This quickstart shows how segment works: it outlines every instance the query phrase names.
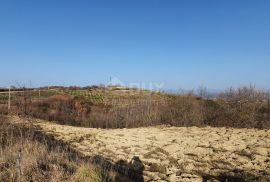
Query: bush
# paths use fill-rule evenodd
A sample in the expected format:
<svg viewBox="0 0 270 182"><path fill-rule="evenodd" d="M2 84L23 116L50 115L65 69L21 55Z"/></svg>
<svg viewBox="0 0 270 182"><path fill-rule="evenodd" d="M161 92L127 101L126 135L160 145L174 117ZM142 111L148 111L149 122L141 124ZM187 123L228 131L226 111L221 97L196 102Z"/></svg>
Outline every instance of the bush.
<svg viewBox="0 0 270 182"><path fill-rule="evenodd" d="M61 124L65 124L76 125L78 126L83 125L84 120L82 119L84 118L88 118L90 114L91 110L92 103L80 97L74 97L63 95L55 95L43 100L35 102L28 106L30 107L28 114L27 112L27 114L37 118L40 118L53 121L57 121Z"/></svg>
<svg viewBox="0 0 270 182"><path fill-rule="evenodd" d="M123 128L140 127L167 124L175 126L208 126L221 127L270 128L270 121L269 104L266 93L257 90L253 87L246 87L237 89L230 89L221 94L217 99L208 99L195 96L192 94L182 95L148 92L135 92L136 94L120 93L108 92L106 97L104 92L100 99L99 92L92 93L86 92L94 99L90 99L82 94L59 94L59 92L37 99L32 99L29 93L16 96L10 111L11 113L27 115L47 120L55 121L61 124L77 126L101 128ZM0 104L0 113L7 113L7 105ZM80 90L71 90L68 92L85 93ZM98 102L92 100L99 100Z"/></svg>

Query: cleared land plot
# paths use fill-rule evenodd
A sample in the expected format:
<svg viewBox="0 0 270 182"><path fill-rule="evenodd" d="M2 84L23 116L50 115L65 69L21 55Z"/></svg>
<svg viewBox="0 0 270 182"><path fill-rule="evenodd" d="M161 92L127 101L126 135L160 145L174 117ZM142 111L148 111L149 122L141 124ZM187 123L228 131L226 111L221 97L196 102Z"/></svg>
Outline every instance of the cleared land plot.
<svg viewBox="0 0 270 182"><path fill-rule="evenodd" d="M30 120L34 125L39 126L45 133L53 135L56 139L69 143L72 147L86 156L102 156L112 163L118 163L122 160L128 163L135 157L139 158L143 166L143 173L145 180L193 181L200 181L211 178L222 179L233 179L237 180L244 179L248 181L270 181L270 130L244 129L222 128L214 128L208 127L204 128L190 127L167 127L163 126L131 129L98 129L74 127L55 124L39 120ZM11 117L12 122L21 122L24 120L17 117ZM29 121L24 122L29 124Z"/></svg>

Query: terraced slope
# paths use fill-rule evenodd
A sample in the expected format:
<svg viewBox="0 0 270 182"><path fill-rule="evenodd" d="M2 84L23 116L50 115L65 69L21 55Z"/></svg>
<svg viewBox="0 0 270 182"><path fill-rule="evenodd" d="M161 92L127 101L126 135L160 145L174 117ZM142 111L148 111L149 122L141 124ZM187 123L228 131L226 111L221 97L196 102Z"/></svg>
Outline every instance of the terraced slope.
<svg viewBox="0 0 270 182"><path fill-rule="evenodd" d="M161 180L172 181L206 181L210 179L238 181L270 181L270 130L244 129L221 128L173 127L164 127L166 126L130 129L95 129L66 126L59 125L39 120L31 120L35 126L39 126L45 133L53 135L57 140L61 140L71 145L75 150L80 151L83 155L93 157L100 156L113 164L117 164L122 170L121 165L129 167L138 172L139 175L142 171L144 181L157 181ZM22 118L12 117L13 122L21 122Z"/></svg>

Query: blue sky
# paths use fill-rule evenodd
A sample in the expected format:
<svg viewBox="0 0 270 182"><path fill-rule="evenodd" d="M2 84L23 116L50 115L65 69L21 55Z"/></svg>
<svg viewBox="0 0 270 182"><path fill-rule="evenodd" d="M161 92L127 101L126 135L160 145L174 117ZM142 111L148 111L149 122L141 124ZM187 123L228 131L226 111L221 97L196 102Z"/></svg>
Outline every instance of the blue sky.
<svg viewBox="0 0 270 182"><path fill-rule="evenodd" d="M203 85L212 89L224 89L232 86L237 87L251 83L255 84L260 88L270 89L270 1L266 0L223 0L138 0L134 1L124 0L93 1L81 0L38 0L16 1L0 0L0 86L16 85L16 82L27 85L31 82L33 86L52 85L89 85L109 82L110 76L116 77L125 83L164 83L166 89L192 89Z"/></svg>

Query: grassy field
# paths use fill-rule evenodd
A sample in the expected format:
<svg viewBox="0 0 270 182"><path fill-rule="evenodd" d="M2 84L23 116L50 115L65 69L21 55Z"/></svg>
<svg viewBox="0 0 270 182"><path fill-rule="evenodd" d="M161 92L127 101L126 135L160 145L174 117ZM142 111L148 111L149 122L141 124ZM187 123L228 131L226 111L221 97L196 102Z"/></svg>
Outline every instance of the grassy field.
<svg viewBox="0 0 270 182"><path fill-rule="evenodd" d="M105 181L110 182L117 181L121 181L122 177L121 177L112 171L105 170L99 166L96 165L89 160L85 159L72 149L66 144L53 138L45 133L39 131L37 127L32 125L23 125L18 123L10 122L8 118L0 115L0 181L20 181L24 182L29 181L79 181L77 182L86 181L100 182Z"/></svg>
<svg viewBox="0 0 270 182"><path fill-rule="evenodd" d="M105 100L105 94L104 94L101 92L95 92L87 90L60 90L59 93L64 94L65 94L77 97L82 97L88 100L93 103L103 103Z"/></svg>

